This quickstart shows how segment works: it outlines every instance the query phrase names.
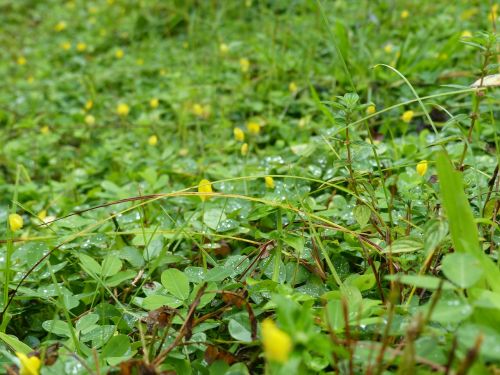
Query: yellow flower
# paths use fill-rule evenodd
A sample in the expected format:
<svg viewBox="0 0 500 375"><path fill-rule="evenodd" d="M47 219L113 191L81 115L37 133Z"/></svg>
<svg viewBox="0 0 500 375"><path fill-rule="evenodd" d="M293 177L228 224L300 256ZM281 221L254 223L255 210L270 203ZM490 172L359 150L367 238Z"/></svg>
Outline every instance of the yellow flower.
<svg viewBox="0 0 500 375"><path fill-rule="evenodd" d="M158 137L155 135L151 135L148 139L148 141L149 145L154 146L156 146L158 142Z"/></svg>
<svg viewBox="0 0 500 375"><path fill-rule="evenodd" d="M288 334L277 327L275 323L270 319L265 319L262 323L261 327L262 329L262 341L266 358L270 361L273 361L281 363L285 363L288 359L293 346L292 340Z"/></svg>
<svg viewBox="0 0 500 375"><path fill-rule="evenodd" d="M499 5L497 4L493 4L495 5L492 5L490 13L489 12L488 17L489 21L494 22L498 17L498 11Z"/></svg>
<svg viewBox="0 0 500 375"><path fill-rule="evenodd" d="M468 38L472 37L472 33L468 30L464 30L461 34L461 38Z"/></svg>
<svg viewBox="0 0 500 375"><path fill-rule="evenodd" d="M275 187L274 179L270 176L265 176L265 183L266 187L270 189L274 189Z"/></svg>
<svg viewBox="0 0 500 375"><path fill-rule="evenodd" d="M50 128L49 127L45 125L46 126L44 126L40 128L40 132L45 135L49 133L50 132Z"/></svg>
<svg viewBox="0 0 500 375"><path fill-rule="evenodd" d="M72 46L70 42L66 41L64 42L62 42L60 46L61 46L62 49L66 51L70 50Z"/></svg>
<svg viewBox="0 0 500 375"><path fill-rule="evenodd" d="M89 110L93 108L93 101L91 100L87 100L87 102L85 104L85 110L89 111Z"/></svg>
<svg viewBox="0 0 500 375"><path fill-rule="evenodd" d="M19 56L17 59L17 64L20 65L25 65L27 62L26 58L23 56Z"/></svg>
<svg viewBox="0 0 500 375"><path fill-rule="evenodd" d="M417 173L421 176L424 176L427 171L428 167L428 163L427 160L422 160L416 165L416 169Z"/></svg>
<svg viewBox="0 0 500 375"><path fill-rule="evenodd" d="M139 57L136 61L136 63L139 67L140 66L144 65L144 59L140 58Z"/></svg>
<svg viewBox="0 0 500 375"><path fill-rule="evenodd" d="M195 103L192 108L193 113L197 116L200 117L202 116L203 112L203 106L201 104Z"/></svg>
<svg viewBox="0 0 500 375"><path fill-rule="evenodd" d="M390 53L393 51L394 46L390 43L386 44L384 47L384 51L389 54Z"/></svg>
<svg viewBox="0 0 500 375"><path fill-rule="evenodd" d="M27 79L27 82L31 84L32 83L34 82L34 78L31 74Z"/></svg>
<svg viewBox="0 0 500 375"><path fill-rule="evenodd" d="M374 105L369 105L366 109L366 113L367 115L371 115L375 113L376 111L376 106Z"/></svg>
<svg viewBox="0 0 500 375"><path fill-rule="evenodd" d="M198 192L202 194L199 195L202 201L208 200L213 191L212 188L210 181L206 179L202 179L199 183L198 188Z"/></svg>
<svg viewBox="0 0 500 375"><path fill-rule="evenodd" d="M246 58L242 58L239 60L240 66L240 68L243 73L247 73L249 71L250 65L250 61Z"/></svg>
<svg viewBox="0 0 500 375"><path fill-rule="evenodd" d="M250 134L257 135L260 133L260 128L261 128L260 124L254 121L251 121L247 123L247 128Z"/></svg>
<svg viewBox="0 0 500 375"><path fill-rule="evenodd" d="M22 228L24 223L23 218L18 214L13 213L15 214L10 214L8 218L9 225L11 230L14 232Z"/></svg>
<svg viewBox="0 0 500 375"><path fill-rule="evenodd" d="M38 219L41 219L39 220L44 221L47 216L47 211L45 210L40 211L37 215Z"/></svg>
<svg viewBox="0 0 500 375"><path fill-rule="evenodd" d="M130 110L130 109L128 105L124 103L119 103L116 109L116 113L120 116L125 117L129 114Z"/></svg>
<svg viewBox="0 0 500 375"><path fill-rule="evenodd" d="M160 69L159 74L161 76L165 76L167 74L167 70L165 69Z"/></svg>
<svg viewBox="0 0 500 375"><path fill-rule="evenodd" d="M198 103L195 103L192 108L192 112L198 117L203 118L207 118L210 116L210 112L211 110L210 105L202 105Z"/></svg>
<svg viewBox="0 0 500 375"><path fill-rule="evenodd" d="M224 55L228 53L229 51L229 46L227 44L223 43L222 42L219 46L219 50L222 55Z"/></svg>
<svg viewBox="0 0 500 375"><path fill-rule="evenodd" d="M34 356L29 357L25 354L20 352L16 352L16 356L18 357L20 364L20 366L19 375L39 375L39 370L41 366L41 361L38 357Z"/></svg>
<svg viewBox="0 0 500 375"><path fill-rule="evenodd" d="M152 98L149 103L151 108L157 108L159 105L159 99L157 98Z"/></svg>
<svg viewBox="0 0 500 375"><path fill-rule="evenodd" d="M403 10L400 15L402 19L404 19L408 18L410 14L408 10Z"/></svg>
<svg viewBox="0 0 500 375"><path fill-rule="evenodd" d="M408 110L403 113L401 117L402 120L407 123L411 122L411 121L414 116L414 112L412 110Z"/></svg>
<svg viewBox="0 0 500 375"><path fill-rule="evenodd" d="M118 60L119 59L123 58L124 54L124 51L121 49L117 49L115 52L115 56Z"/></svg>
<svg viewBox="0 0 500 375"><path fill-rule="evenodd" d="M60 32L66 29L67 25L65 21L59 21L54 27L54 31L59 32Z"/></svg>
<svg viewBox="0 0 500 375"><path fill-rule="evenodd" d="M296 83L292 81L289 85L288 88L290 92L290 93L294 94L298 91L298 87Z"/></svg>
<svg viewBox="0 0 500 375"><path fill-rule="evenodd" d="M84 52L87 48L87 47L86 43L80 42L78 43L77 43L76 47L77 51L82 52Z"/></svg>
<svg viewBox="0 0 500 375"><path fill-rule="evenodd" d="M234 138L238 141L241 142L243 142L245 138L245 135L242 129L237 127L233 129Z"/></svg>
<svg viewBox="0 0 500 375"><path fill-rule="evenodd" d="M95 124L95 117L92 115L89 114L85 116L84 120L87 125L92 126Z"/></svg>
<svg viewBox="0 0 500 375"><path fill-rule="evenodd" d="M248 147L249 149L248 143L243 143L240 149L241 154L242 156L246 156L248 153Z"/></svg>

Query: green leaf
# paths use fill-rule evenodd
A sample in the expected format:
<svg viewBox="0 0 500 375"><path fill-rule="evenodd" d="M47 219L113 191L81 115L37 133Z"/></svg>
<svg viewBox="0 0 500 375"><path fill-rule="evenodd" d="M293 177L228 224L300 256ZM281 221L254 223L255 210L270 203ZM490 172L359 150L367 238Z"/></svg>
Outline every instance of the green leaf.
<svg viewBox="0 0 500 375"><path fill-rule="evenodd" d="M390 246L386 247L383 251L385 253L390 253L394 254L403 253L413 252L421 250L423 246L422 242L412 239L406 238L402 238L404 239L399 239L393 242Z"/></svg>
<svg viewBox="0 0 500 375"><path fill-rule="evenodd" d="M473 286L482 277L483 273L479 260L471 254L463 253L452 253L445 256L442 261L442 270L445 276L451 281L462 288L467 288Z"/></svg>
<svg viewBox="0 0 500 375"><path fill-rule="evenodd" d="M103 261L102 266L101 276L105 278L114 275L120 271L122 267L122 262L115 256L109 255L105 257Z"/></svg>
<svg viewBox="0 0 500 375"><path fill-rule="evenodd" d="M100 275L101 273L101 266L91 257L85 254L78 254L78 257L84 271L90 274Z"/></svg>
<svg viewBox="0 0 500 375"><path fill-rule="evenodd" d="M16 352L20 352L24 354L28 354L28 353L32 352L32 349L27 345L20 341L17 337L0 332L0 340L1 340L14 351Z"/></svg>
<svg viewBox="0 0 500 375"><path fill-rule="evenodd" d="M357 222L360 226L360 227L364 227L368 222L370 218L371 214L371 210L365 205L358 205L353 209L353 214Z"/></svg>
<svg viewBox="0 0 500 375"><path fill-rule="evenodd" d="M453 245L457 252L468 253L474 255L480 262L484 272L485 277L490 288L495 291L500 291L500 271L492 261L482 251L479 244L479 236L477 227L468 201L464 191L462 178L460 173L454 170L445 153L441 152L438 156L437 161L437 167L441 190L442 202L448 218Z"/></svg>
<svg viewBox="0 0 500 375"><path fill-rule="evenodd" d="M154 310L158 308L163 306L167 306L172 308L176 308L182 305L183 303L182 301L172 296L160 295L152 295L143 299L142 303L142 307L148 310Z"/></svg>
<svg viewBox="0 0 500 375"><path fill-rule="evenodd" d="M251 337L251 333L250 330L241 323L233 319L232 318L229 322L228 326L228 330L231 336L232 337L236 340L246 342L250 342L252 341Z"/></svg>
<svg viewBox="0 0 500 375"><path fill-rule="evenodd" d="M89 330L95 328L95 324L99 319L99 315L97 314L87 314L80 318L77 322L75 327L77 331L79 331L83 333L85 333Z"/></svg>
<svg viewBox="0 0 500 375"><path fill-rule="evenodd" d="M422 288L432 290L437 290L442 280L436 277L425 275L403 275L398 274L394 275L389 275L384 278L391 281L396 281L400 283L409 285L414 286L418 288ZM447 281L443 281L442 289L455 289L454 285Z"/></svg>
<svg viewBox="0 0 500 375"><path fill-rule="evenodd" d="M424 247L426 254L430 254L446 237L448 233L448 225L446 221L437 219L433 219L426 224L424 230Z"/></svg>
<svg viewBox="0 0 500 375"><path fill-rule="evenodd" d="M71 331L69 327L68 328L68 323L61 320L47 320L42 323L42 328L49 332L59 336L62 336L71 337Z"/></svg>
<svg viewBox="0 0 500 375"><path fill-rule="evenodd" d="M218 225L219 226L221 222L225 221L227 217L223 210L218 208L213 208L205 211L203 217L203 221L210 229L217 230Z"/></svg>
<svg viewBox="0 0 500 375"><path fill-rule="evenodd" d="M104 358L115 357L120 357L126 354L130 349L130 341L127 335L120 334L112 337L106 344L103 348L101 354Z"/></svg>
<svg viewBox="0 0 500 375"><path fill-rule="evenodd" d="M189 296L189 282L188 278L184 273L179 270L174 268L171 268L164 271L161 276L161 282L165 289L170 293L176 297L182 300L186 300Z"/></svg>

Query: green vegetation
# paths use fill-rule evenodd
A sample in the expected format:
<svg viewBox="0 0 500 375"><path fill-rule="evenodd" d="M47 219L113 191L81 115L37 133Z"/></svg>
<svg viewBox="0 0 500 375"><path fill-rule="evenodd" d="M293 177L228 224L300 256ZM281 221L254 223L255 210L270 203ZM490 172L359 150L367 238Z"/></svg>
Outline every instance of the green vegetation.
<svg viewBox="0 0 500 375"><path fill-rule="evenodd" d="M0 223L0 358L2 371L11 374L431 374L498 374L500 370L499 166L498 111L500 102L498 8L494 1L468 1L184 0L85 0L66 1L5 0L0 3Z"/></svg>

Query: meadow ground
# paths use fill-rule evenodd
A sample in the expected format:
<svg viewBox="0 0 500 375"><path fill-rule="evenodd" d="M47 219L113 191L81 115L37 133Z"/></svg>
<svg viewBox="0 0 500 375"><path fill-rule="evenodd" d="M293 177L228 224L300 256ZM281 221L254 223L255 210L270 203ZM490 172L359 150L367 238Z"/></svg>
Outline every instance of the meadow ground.
<svg viewBox="0 0 500 375"><path fill-rule="evenodd" d="M317 0L119 0L71 1L4 0L0 2L0 306L0 359L2 371L11 374L467 374L500 374L500 314L498 133L499 75L498 4L493 1Z"/></svg>

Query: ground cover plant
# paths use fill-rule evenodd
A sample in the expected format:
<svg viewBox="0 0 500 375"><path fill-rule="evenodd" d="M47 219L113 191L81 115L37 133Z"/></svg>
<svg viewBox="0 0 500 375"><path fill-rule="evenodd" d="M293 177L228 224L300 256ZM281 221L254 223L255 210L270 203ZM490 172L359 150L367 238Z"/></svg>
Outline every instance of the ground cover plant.
<svg viewBox="0 0 500 375"><path fill-rule="evenodd" d="M492 1L468 1L174 0L127 0L63 1L7 0L0 2L0 223L0 361L3 374L498 374L500 370L500 314L498 133L499 71L498 4Z"/></svg>

